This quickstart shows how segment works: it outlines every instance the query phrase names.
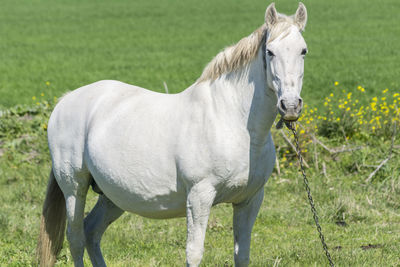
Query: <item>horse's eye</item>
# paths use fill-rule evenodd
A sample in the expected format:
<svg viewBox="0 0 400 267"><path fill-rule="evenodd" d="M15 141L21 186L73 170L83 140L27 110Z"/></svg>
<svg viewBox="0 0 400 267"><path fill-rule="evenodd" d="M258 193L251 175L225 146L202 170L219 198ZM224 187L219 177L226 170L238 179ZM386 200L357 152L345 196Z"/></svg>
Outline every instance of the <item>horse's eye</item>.
<svg viewBox="0 0 400 267"><path fill-rule="evenodd" d="M267 49L267 52L268 56L272 57L275 56L273 52Z"/></svg>
<svg viewBox="0 0 400 267"><path fill-rule="evenodd" d="M302 56L305 56L307 53L308 52L307 49L303 49L301 53Z"/></svg>

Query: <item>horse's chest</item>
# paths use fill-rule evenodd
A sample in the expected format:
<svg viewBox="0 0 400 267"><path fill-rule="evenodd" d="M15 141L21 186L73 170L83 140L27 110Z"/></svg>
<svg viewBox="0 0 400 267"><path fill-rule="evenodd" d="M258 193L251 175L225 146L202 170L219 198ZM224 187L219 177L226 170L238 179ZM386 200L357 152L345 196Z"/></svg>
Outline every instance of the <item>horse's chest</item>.
<svg viewBox="0 0 400 267"><path fill-rule="evenodd" d="M273 169L275 157L274 151L267 151L266 149L265 153L260 154L256 157L244 159L240 164L235 164L241 166L236 172L229 176L224 181L219 187L219 192L217 195L217 202L239 202L253 195L264 186Z"/></svg>

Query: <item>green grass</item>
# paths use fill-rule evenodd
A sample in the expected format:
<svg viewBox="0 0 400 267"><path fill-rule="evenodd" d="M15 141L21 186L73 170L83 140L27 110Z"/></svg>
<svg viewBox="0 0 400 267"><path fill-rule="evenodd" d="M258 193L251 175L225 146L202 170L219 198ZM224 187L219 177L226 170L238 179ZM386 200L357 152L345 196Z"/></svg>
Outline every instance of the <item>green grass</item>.
<svg viewBox="0 0 400 267"><path fill-rule="evenodd" d="M163 80L167 83L171 92L178 92L188 87L199 77L203 68L218 51L246 36L263 23L264 13L268 2L262 1L156 1L135 1L123 0L111 1L26 1L2 0L0 12L0 107L9 107L19 104L32 102L31 96L39 96L42 92L48 97L59 96L68 91L101 79L116 79L158 91L163 91ZM309 17L308 25L304 34L311 53L307 56L303 95L307 103L315 103L330 90L328 86L337 80L349 88L361 84L368 90L376 92L386 88L399 89L398 71L400 63L396 56L400 39L400 27L397 27L400 2L395 0L365 2L360 0L340 0L331 2L306 0ZM291 14L297 9L297 0L282 0L277 3L278 11ZM50 81L50 86L46 86L45 81Z"/></svg>
<svg viewBox="0 0 400 267"><path fill-rule="evenodd" d="M206 64L220 49L237 41L250 33L262 23L267 1L112 1L20 1L2 0L0 11L0 109L13 107L0 118L0 266L32 266L38 233L40 212L50 168L45 127L52 105L46 107L46 100L61 96L64 92L101 79L116 79L158 91L164 91L162 83L166 82L171 92L179 92L195 81ZM400 201L399 152L395 150L392 158L369 183L364 182L372 170L368 165L376 165L386 157L391 140L364 131L360 138L349 141L355 145L363 145L364 149L351 153L343 153L334 159L320 147L316 147L319 156L318 171L313 161L313 147L311 143L306 158L311 167L307 171L324 232L333 257L338 266L400 266ZM324 97L334 90L353 89L358 85L365 87L367 96L372 97L388 87L391 93L400 91L398 73L400 65L397 55L400 32L397 21L400 5L397 0L369 2L358 0L328 2L313 0L305 0L310 19L304 35L311 53L307 56L303 92L305 102L321 108ZM275 172L265 187L265 199L253 231L251 266L320 266L326 263L312 219L304 189L296 165L288 165L295 160L291 151L279 177ZM110 266L181 266L185 260L185 219L151 220L125 213L105 234L102 245L105 257ZM203 266L233 266L233 252L230 205L222 204L212 210L206 239ZM293 13L298 5L296 1L284 0L277 3L278 12ZM73 266L66 240L58 261L57 266ZM333 148L344 143L340 135L332 138L318 137ZM274 131L276 144L284 151L290 149ZM87 211L96 202L96 194L89 192ZM327 175L321 174L323 161L326 165ZM338 226L337 221L345 221L347 226ZM335 80L341 82L339 87L332 86ZM378 247L363 250L370 244ZM399 132L395 144L399 146ZM90 264L86 254L85 263Z"/></svg>

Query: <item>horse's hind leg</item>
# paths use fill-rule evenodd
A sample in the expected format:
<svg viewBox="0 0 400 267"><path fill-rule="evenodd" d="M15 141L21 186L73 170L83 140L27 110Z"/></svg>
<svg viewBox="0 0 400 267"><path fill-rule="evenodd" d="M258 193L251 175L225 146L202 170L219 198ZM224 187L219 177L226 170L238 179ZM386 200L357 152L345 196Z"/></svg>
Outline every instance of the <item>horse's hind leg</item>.
<svg viewBox="0 0 400 267"><path fill-rule="evenodd" d="M95 206L89 214L84 221L84 225L86 241L86 247L91 260L93 266L106 266L101 252L100 245L101 238L107 227L114 221L122 215L124 211L122 210L113 203L104 195L100 195L98 200Z"/></svg>
<svg viewBox="0 0 400 267"><path fill-rule="evenodd" d="M59 183L63 191L66 202L66 209L68 225L67 230L67 238L70 245L70 249L75 267L84 267L83 258L85 243L85 239L83 227L83 221L86 196L89 187L90 175L87 173L75 173L75 174L67 176L67 180L64 176Z"/></svg>

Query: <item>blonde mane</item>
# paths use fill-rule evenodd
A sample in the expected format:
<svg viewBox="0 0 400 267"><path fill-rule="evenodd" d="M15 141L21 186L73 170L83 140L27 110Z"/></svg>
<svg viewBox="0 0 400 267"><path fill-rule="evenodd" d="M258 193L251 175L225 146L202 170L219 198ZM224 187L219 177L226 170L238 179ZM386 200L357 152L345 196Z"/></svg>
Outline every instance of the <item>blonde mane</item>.
<svg viewBox="0 0 400 267"><path fill-rule="evenodd" d="M206 66L197 82L198 83L209 80L215 80L223 74L229 73L249 64L256 56L260 47L266 39L268 43L274 40L283 33L285 33L282 38L286 37L289 33L288 29L295 24L293 16L287 16L279 13L277 23L270 29L268 29L265 23L248 36L243 38L236 44L228 47L217 54L211 62Z"/></svg>

